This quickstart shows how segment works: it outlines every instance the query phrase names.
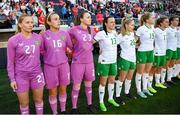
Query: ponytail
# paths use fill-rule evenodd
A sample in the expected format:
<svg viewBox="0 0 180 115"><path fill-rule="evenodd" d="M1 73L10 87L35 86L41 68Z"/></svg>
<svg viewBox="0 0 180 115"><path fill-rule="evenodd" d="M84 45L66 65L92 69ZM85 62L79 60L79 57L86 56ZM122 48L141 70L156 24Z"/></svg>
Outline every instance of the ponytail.
<svg viewBox="0 0 180 115"><path fill-rule="evenodd" d="M132 20L133 22L133 18L129 17L125 17L122 19L121 26L122 24L121 28L121 32L122 36L124 36L128 33L127 32L126 24L129 24Z"/></svg>
<svg viewBox="0 0 180 115"><path fill-rule="evenodd" d="M152 15L148 12L147 12L141 16L140 21L140 25L143 26L146 22L151 16Z"/></svg>

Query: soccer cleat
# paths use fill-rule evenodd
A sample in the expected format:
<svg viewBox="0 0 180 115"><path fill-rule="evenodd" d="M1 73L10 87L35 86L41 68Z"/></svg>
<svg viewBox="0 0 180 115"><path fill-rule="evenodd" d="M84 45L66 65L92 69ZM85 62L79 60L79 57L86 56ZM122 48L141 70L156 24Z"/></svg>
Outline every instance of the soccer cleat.
<svg viewBox="0 0 180 115"><path fill-rule="evenodd" d="M66 111L62 111L64 112L61 112L61 115L66 114Z"/></svg>
<svg viewBox="0 0 180 115"><path fill-rule="evenodd" d="M157 87L163 88L163 89L167 88L164 84L160 83L159 84L157 83L154 85Z"/></svg>
<svg viewBox="0 0 180 115"><path fill-rule="evenodd" d="M166 83L160 83L163 85L167 87L168 88L172 87L169 85L165 82Z"/></svg>
<svg viewBox="0 0 180 115"><path fill-rule="evenodd" d="M142 98L147 98L147 96L142 92L137 92L138 95Z"/></svg>
<svg viewBox="0 0 180 115"><path fill-rule="evenodd" d="M108 102L114 106L117 107L121 106L117 103L116 103L114 99L109 99Z"/></svg>
<svg viewBox="0 0 180 115"><path fill-rule="evenodd" d="M78 114L78 110L76 109L72 109L71 112L73 114Z"/></svg>
<svg viewBox="0 0 180 115"><path fill-rule="evenodd" d="M177 84L175 82L171 81L166 81L167 84L171 86Z"/></svg>
<svg viewBox="0 0 180 115"><path fill-rule="evenodd" d="M150 90L143 90L144 93L150 96L153 96L153 94L148 91Z"/></svg>
<svg viewBox="0 0 180 115"><path fill-rule="evenodd" d="M152 93L157 93L157 91L152 87L148 87L148 90Z"/></svg>
<svg viewBox="0 0 180 115"><path fill-rule="evenodd" d="M180 74L176 76L178 77L176 78L179 78L180 80Z"/></svg>
<svg viewBox="0 0 180 115"><path fill-rule="evenodd" d="M122 97L116 97L116 99L120 104L125 105L125 103Z"/></svg>
<svg viewBox="0 0 180 115"><path fill-rule="evenodd" d="M91 104L92 105L88 105L88 110L92 113L96 113L96 111L97 111L95 107Z"/></svg>
<svg viewBox="0 0 180 115"><path fill-rule="evenodd" d="M128 98L133 99L137 99L137 97L132 95L131 93L127 93L129 94L125 94Z"/></svg>
<svg viewBox="0 0 180 115"><path fill-rule="evenodd" d="M173 77L172 80L174 82L176 82L180 80L178 77Z"/></svg>
<svg viewBox="0 0 180 115"><path fill-rule="evenodd" d="M105 105L103 104L105 103L100 103L100 110L105 112L106 110L107 112L107 109Z"/></svg>

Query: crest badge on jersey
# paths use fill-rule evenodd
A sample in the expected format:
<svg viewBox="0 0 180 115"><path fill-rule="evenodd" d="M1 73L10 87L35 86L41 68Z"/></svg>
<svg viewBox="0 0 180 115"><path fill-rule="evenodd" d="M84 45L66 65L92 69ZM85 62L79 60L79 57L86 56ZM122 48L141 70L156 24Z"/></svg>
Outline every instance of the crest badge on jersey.
<svg viewBox="0 0 180 115"><path fill-rule="evenodd" d="M64 41L65 37L63 34L61 37L60 35L60 39Z"/></svg>
<svg viewBox="0 0 180 115"><path fill-rule="evenodd" d="M36 40L34 44L37 46L39 46L40 45L40 41Z"/></svg>

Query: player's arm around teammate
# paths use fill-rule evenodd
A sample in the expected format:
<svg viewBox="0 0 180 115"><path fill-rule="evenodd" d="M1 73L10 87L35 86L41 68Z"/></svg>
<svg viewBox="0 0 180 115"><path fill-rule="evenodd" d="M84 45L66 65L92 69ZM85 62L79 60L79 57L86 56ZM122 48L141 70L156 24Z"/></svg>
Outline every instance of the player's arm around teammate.
<svg viewBox="0 0 180 115"><path fill-rule="evenodd" d="M134 34L134 21L133 19L129 17L126 17L122 19L121 33L118 36L119 44L121 48L121 52L117 62L118 70L119 74L118 79L116 82L116 97L121 104L125 104L124 100L123 99L121 95L120 97L122 87L125 80L125 95L130 98L132 99L136 99L136 97L132 95L129 91L130 91L131 83L131 79L132 81L134 71L136 67L136 53L135 49L136 45L136 41L137 41Z"/></svg>
<svg viewBox="0 0 180 115"><path fill-rule="evenodd" d="M155 41L154 56L155 54L153 66L149 75L150 75L152 78L155 73L155 82L156 82L155 86L158 87L163 88L167 88L165 84L164 85L165 80L165 76L164 71L167 72L162 68L165 67L166 63L166 52L167 42L166 29L169 25L169 21L168 17L160 17L160 18L156 20L155 29L154 28L155 36ZM149 82L148 84L148 88L150 92L154 93L158 92L152 88L152 82ZM162 73L161 75L161 71L163 71ZM160 80L161 78L161 82Z"/></svg>
<svg viewBox="0 0 180 115"><path fill-rule="evenodd" d="M104 19L103 26L103 30L97 33L94 38L97 43L98 41L100 49L100 54L98 60L97 71L98 69L98 75L100 76L99 95L100 109L103 111L107 111L107 109L104 103L104 102L105 89L106 85L108 79L108 91L109 97L108 102L114 106L119 108L119 104L115 102L115 101L113 98L114 90L114 86L115 78L117 74L117 44L118 44L116 31L115 30L115 21L114 17L109 16Z"/></svg>
<svg viewBox="0 0 180 115"><path fill-rule="evenodd" d="M150 13L146 13L142 15L141 20L141 25L137 30L136 35L139 37L141 45L138 47L137 56L137 69L135 81L136 81L137 94L141 97L143 98L147 98L147 96L145 94L152 96L154 94L151 94L147 88L148 80L149 78L151 82L152 80L152 76L150 79L149 74L149 73L151 69L154 58L154 52L153 54L154 46L154 36L153 27L152 27L154 23L154 19ZM141 91L141 80L142 78L143 87L143 91Z"/></svg>
<svg viewBox="0 0 180 115"><path fill-rule="evenodd" d="M33 25L33 21L31 16L26 15L22 15L18 20L17 29L16 35L15 35L8 40L7 54L8 60L8 64L7 68L9 77L11 82L11 86L13 89L17 94L19 101L21 114L29 114L29 89L32 89L33 95L33 99L35 103L36 111L37 114L43 114L43 88L45 83L44 82L44 77L41 69L40 60L40 42L41 36L38 35L34 33L32 33Z"/></svg>
<svg viewBox="0 0 180 115"><path fill-rule="evenodd" d="M72 113L78 113L77 105L79 94L80 89L82 81L84 82L85 88L85 93L87 98L88 110L93 113L96 111L93 105L92 100L92 83L95 79L94 66L92 50L93 50L93 39L92 32L90 27L91 23L91 15L86 11L82 11L80 15L77 18L76 16L75 25L77 26L72 27L69 31L73 44L73 51L71 67L71 77L73 85L71 96L72 106Z"/></svg>
<svg viewBox="0 0 180 115"><path fill-rule="evenodd" d="M178 40L177 35L177 27L179 23L179 18L177 16L173 16L169 18L170 25L168 29L167 27L167 49L166 54L167 62L166 67L167 65L167 84L171 86L173 83L174 85L174 83L171 78L173 77L173 68L176 62L177 56L177 38Z"/></svg>
<svg viewBox="0 0 180 115"><path fill-rule="evenodd" d="M177 40L178 45L177 48L178 46L177 51L177 62L176 67L174 72L175 76L177 76L180 80L180 25L177 29L177 34L178 42Z"/></svg>
<svg viewBox="0 0 180 115"><path fill-rule="evenodd" d="M72 43L69 35L68 32L67 32L60 30L60 18L58 14L54 13L51 13L46 16L45 27L46 25L46 30L43 34L42 32L42 47L44 63L44 71L46 86L49 92L49 101L51 109L53 113L54 114L58 114L57 111L57 96L58 94L58 99L60 103L61 113L65 113L66 109L66 101L67 99L66 88L70 83L70 70L68 62L68 58L66 55L66 47L72 48Z"/></svg>
<svg viewBox="0 0 180 115"><path fill-rule="evenodd" d="M177 78L179 74L180 70L180 64L179 66L180 60L179 62L180 58L179 60L180 51L179 53L180 41L180 27L178 27L178 26L180 22L180 21L177 20L180 19L179 16L176 20L178 21L178 24L176 28L176 32L177 44L177 52L176 50L177 54L175 63L173 67L173 72L172 81L176 82L178 79Z"/></svg>

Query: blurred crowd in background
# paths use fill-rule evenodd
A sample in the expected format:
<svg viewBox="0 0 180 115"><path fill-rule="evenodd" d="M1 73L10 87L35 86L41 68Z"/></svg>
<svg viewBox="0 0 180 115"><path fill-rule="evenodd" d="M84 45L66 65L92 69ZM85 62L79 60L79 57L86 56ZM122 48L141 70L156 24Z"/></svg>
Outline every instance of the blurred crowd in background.
<svg viewBox="0 0 180 115"><path fill-rule="evenodd" d="M105 2L101 0L92 0L90 4L88 0L77 0L76 3L73 3L69 0L37 0L4 0L0 1L0 28L15 28L15 27L17 23L18 17L24 14L33 15L34 27L44 26L45 16L46 13L55 12L59 14L60 15L62 24L69 25L71 25L73 21L75 16L76 16L83 10L88 10L90 13L92 17L92 25L96 24L97 25L102 23L105 16L109 16L110 15L114 16L117 20L117 23L121 24L120 23L120 19L121 19L125 16L132 16L136 19L138 20L143 13L147 11L152 12L152 13L156 18L161 15L180 15L180 1L178 0L160 0L157 2L145 2L141 0L137 2L113 2L112 0L108 2Z"/></svg>

